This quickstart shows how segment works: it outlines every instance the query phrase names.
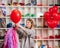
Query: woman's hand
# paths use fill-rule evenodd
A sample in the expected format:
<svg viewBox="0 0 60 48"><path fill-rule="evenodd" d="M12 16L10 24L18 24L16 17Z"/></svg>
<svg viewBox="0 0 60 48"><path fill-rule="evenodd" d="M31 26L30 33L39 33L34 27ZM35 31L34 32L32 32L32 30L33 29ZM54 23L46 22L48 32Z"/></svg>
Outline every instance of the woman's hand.
<svg viewBox="0 0 60 48"><path fill-rule="evenodd" d="M25 27L22 26L18 24L16 24L16 26L21 28L21 29L25 30Z"/></svg>
<svg viewBox="0 0 60 48"><path fill-rule="evenodd" d="M12 27L16 30L18 29L18 26L16 24Z"/></svg>

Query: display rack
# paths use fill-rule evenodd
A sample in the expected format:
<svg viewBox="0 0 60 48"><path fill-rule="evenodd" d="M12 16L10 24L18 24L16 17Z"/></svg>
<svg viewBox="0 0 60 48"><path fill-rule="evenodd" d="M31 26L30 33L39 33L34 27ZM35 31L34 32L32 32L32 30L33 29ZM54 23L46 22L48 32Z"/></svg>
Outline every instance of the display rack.
<svg viewBox="0 0 60 48"><path fill-rule="evenodd" d="M14 24L11 21L9 16L10 16L10 14L13 9L17 9L20 10L22 14L22 18L20 22L20 24L24 24L25 26L26 22L25 21L26 19L31 18L34 21L34 26L35 26L35 34L37 36L38 35L38 37L35 38L34 40L35 40L35 43L40 43L36 45L38 46L38 48L41 47L41 45L49 46L49 48L60 48L60 38L56 37L56 35L58 36L58 35L60 36L60 33L59 33L60 32L60 27L56 27L56 28L54 28L54 32L52 31L52 29L47 26L47 24L45 22L43 17L43 15L46 11L48 11L49 8L52 7L53 5L58 4L58 1L57 0L36 0L36 2L35 2L36 4L34 5L33 3L32 4L30 0L13 0L12 2L11 0L7 1L7 3L6 2L3 2L4 3L4 5L0 5L0 11L1 9L4 9L5 12L6 12L6 15L3 15L2 13L0 13L0 17L1 19L6 19L4 21L5 22L5 27L3 27L2 26L0 27L0 31L3 37L4 36L3 30L8 30L9 28L7 28L7 24L12 23L12 27ZM3 39L0 39L0 42L2 42L3 41ZM59 6L59 11L60 11L60 6ZM31 4L29 4L30 2ZM2 0L1 1L2 2ZM34 14L32 15L32 14ZM36 2L37 2L37 3ZM15 4L14 3L15 3ZM60 24L59 25L60 25ZM2 30L2 31L1 30Z"/></svg>

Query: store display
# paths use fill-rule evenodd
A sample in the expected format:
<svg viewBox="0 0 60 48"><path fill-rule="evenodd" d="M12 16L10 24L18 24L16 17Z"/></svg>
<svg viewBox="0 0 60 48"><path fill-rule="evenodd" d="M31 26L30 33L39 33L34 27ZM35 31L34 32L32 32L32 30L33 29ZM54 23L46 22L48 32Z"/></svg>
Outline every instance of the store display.
<svg viewBox="0 0 60 48"><path fill-rule="evenodd" d="M43 39L38 35L37 36L36 34L35 39Z"/></svg>
<svg viewBox="0 0 60 48"><path fill-rule="evenodd" d="M19 5L24 6L24 3L19 3Z"/></svg>
<svg viewBox="0 0 60 48"><path fill-rule="evenodd" d="M6 16L6 8L4 7L0 7L0 17L2 17Z"/></svg>
<svg viewBox="0 0 60 48"><path fill-rule="evenodd" d="M35 5L33 6L37 5L37 0L31 0L31 5Z"/></svg>
<svg viewBox="0 0 60 48"><path fill-rule="evenodd" d="M59 42L60 38L60 9L59 5L60 7L60 2L59 4L60 0L5 0L7 1L4 0L0 0L0 48L3 46L3 39L5 43L6 43L5 39L7 38L4 39L4 35L6 38L7 35L8 39L8 41L7 39L8 43L13 43L13 42L16 43L17 44L15 41L17 39L18 43L21 43L17 46L19 46L19 48L23 48L21 47L22 45L20 44L25 44L20 42L22 42L21 38L23 37L23 34L19 33L19 36L19 40L18 37L17 38L14 37L18 36L18 35L15 36L14 34L17 32L13 32L16 30L15 23L18 23L19 21L19 25L23 26L24 28L26 24L26 19L31 18L32 19L34 23L35 37L34 38L35 44L34 48L60 48L60 40ZM18 13L17 12L12 14L11 16L11 14L13 10L17 10L21 12L20 16L22 17L20 18ZM12 35L13 33L14 40L13 38L14 41L12 42L9 42L12 41L12 37L11 39ZM15 30L13 31L10 30L11 29L12 26L14 28L12 30ZM13 46L14 45L8 44L9 45ZM16 46L14 43L15 46L14 48L16 48ZM9 46L5 48L11 47ZM8 33L9 30L11 31L9 32ZM9 35L6 34L10 33L9 34ZM16 18L18 17L18 19ZM12 17L12 21L11 19ZM17 14L17 17L16 16ZM53 28L55 29L52 29Z"/></svg>
<svg viewBox="0 0 60 48"><path fill-rule="evenodd" d="M59 46L55 46L55 48L60 48Z"/></svg>
<svg viewBox="0 0 60 48"><path fill-rule="evenodd" d="M12 4L13 6L17 6L18 5L18 1L16 0L12 0Z"/></svg>
<svg viewBox="0 0 60 48"><path fill-rule="evenodd" d="M6 11L3 11L3 15L6 16Z"/></svg>
<svg viewBox="0 0 60 48"><path fill-rule="evenodd" d="M37 14L32 14L29 13L25 14L25 16L23 14L23 17L31 17L35 17L36 15Z"/></svg>
<svg viewBox="0 0 60 48"><path fill-rule="evenodd" d="M31 6L31 3L27 3L26 6Z"/></svg>
<svg viewBox="0 0 60 48"><path fill-rule="evenodd" d="M24 0L18 0L18 4L21 6L24 6Z"/></svg>
<svg viewBox="0 0 60 48"><path fill-rule="evenodd" d="M55 6L60 6L60 4L55 4Z"/></svg>
<svg viewBox="0 0 60 48"><path fill-rule="evenodd" d="M6 19L5 18L1 19L3 18L0 18L0 28L5 28L6 26Z"/></svg>
<svg viewBox="0 0 60 48"><path fill-rule="evenodd" d="M8 3L9 6L12 4Z"/></svg>
<svg viewBox="0 0 60 48"><path fill-rule="evenodd" d="M0 18L2 15L2 8L0 6Z"/></svg>
<svg viewBox="0 0 60 48"><path fill-rule="evenodd" d="M54 0L48 0L48 5L50 6L54 6Z"/></svg>
<svg viewBox="0 0 60 48"><path fill-rule="evenodd" d="M34 6L37 5L37 0L30 0L28 1L27 1L25 5L28 6L32 6L30 5Z"/></svg>
<svg viewBox="0 0 60 48"><path fill-rule="evenodd" d="M0 39L4 39L4 36L0 36Z"/></svg>
<svg viewBox="0 0 60 48"><path fill-rule="evenodd" d="M34 48L38 48L38 46L36 42Z"/></svg>
<svg viewBox="0 0 60 48"><path fill-rule="evenodd" d="M37 6L44 6L41 4L37 4Z"/></svg>
<svg viewBox="0 0 60 48"><path fill-rule="evenodd" d="M2 19L0 17L0 22L2 22Z"/></svg>
<svg viewBox="0 0 60 48"><path fill-rule="evenodd" d="M42 43L43 42L38 40L37 42L38 48L40 48L42 44Z"/></svg>
<svg viewBox="0 0 60 48"><path fill-rule="evenodd" d="M55 35L56 40L57 39L60 39L60 35Z"/></svg>
<svg viewBox="0 0 60 48"><path fill-rule="evenodd" d="M37 15L35 14L31 14L31 17L35 17Z"/></svg>
<svg viewBox="0 0 60 48"><path fill-rule="evenodd" d="M30 17L30 13L28 13L24 16L26 17Z"/></svg>
<svg viewBox="0 0 60 48"><path fill-rule="evenodd" d="M11 6L10 5L12 4L12 0L7 0L7 5Z"/></svg>
<svg viewBox="0 0 60 48"><path fill-rule="evenodd" d="M47 6L48 4L48 0L42 0L42 4L43 6Z"/></svg>
<svg viewBox="0 0 60 48"><path fill-rule="evenodd" d="M6 1L5 0L1 0L1 5L6 5Z"/></svg>
<svg viewBox="0 0 60 48"><path fill-rule="evenodd" d="M49 39L54 39L54 36L49 36Z"/></svg>
<svg viewBox="0 0 60 48"><path fill-rule="evenodd" d="M2 12L3 16L6 16L6 8L4 7L2 7Z"/></svg>
<svg viewBox="0 0 60 48"><path fill-rule="evenodd" d="M13 2L13 5L16 6L19 4L17 2Z"/></svg>
<svg viewBox="0 0 60 48"><path fill-rule="evenodd" d="M1 30L0 28L0 39L4 39L4 34L5 30Z"/></svg>
<svg viewBox="0 0 60 48"><path fill-rule="evenodd" d="M42 44L40 48L47 48L47 46L43 45Z"/></svg>
<svg viewBox="0 0 60 48"><path fill-rule="evenodd" d="M42 0L37 0L37 6L42 6Z"/></svg>
<svg viewBox="0 0 60 48"><path fill-rule="evenodd" d="M6 0L8 1L1 0L0 3L1 1L0 5L9 5L10 6L11 5L16 6L20 5L21 6L26 6L24 5L28 6L32 6L30 5L37 6L35 5L40 6L52 6L56 5L59 6L59 5L56 0L54 4L54 0L50 0L52 1L48 0L49 1L44 0L25 0L27 1L21 0L16 1L18 0Z"/></svg>

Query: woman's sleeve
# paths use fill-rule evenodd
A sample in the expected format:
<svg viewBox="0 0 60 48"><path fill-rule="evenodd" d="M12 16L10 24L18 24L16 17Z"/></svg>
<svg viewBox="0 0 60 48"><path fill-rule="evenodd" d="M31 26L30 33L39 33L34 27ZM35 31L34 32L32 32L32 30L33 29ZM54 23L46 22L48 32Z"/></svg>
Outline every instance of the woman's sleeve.
<svg viewBox="0 0 60 48"><path fill-rule="evenodd" d="M17 31L17 33L21 35L21 34L25 36L27 34L25 33L24 32L21 28L18 28Z"/></svg>
<svg viewBox="0 0 60 48"><path fill-rule="evenodd" d="M30 34L32 38L33 37L35 36L35 30L33 29L25 29L25 31L29 36Z"/></svg>
<svg viewBox="0 0 60 48"><path fill-rule="evenodd" d="M23 33L23 30L21 28L17 28L17 32L19 33Z"/></svg>
<svg viewBox="0 0 60 48"><path fill-rule="evenodd" d="M35 30L33 29L29 29L25 28L25 30L24 30L20 28L18 28L17 31L20 35L21 33L25 35L31 35L31 37L34 37L35 35Z"/></svg>

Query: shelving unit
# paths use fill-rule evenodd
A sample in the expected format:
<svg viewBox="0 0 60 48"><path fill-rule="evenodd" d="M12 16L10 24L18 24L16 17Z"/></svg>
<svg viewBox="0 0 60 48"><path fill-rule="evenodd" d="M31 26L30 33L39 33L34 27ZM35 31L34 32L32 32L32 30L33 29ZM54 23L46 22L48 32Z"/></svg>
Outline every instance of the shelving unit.
<svg viewBox="0 0 60 48"><path fill-rule="evenodd" d="M47 12L49 8L53 6L52 5L58 4L58 2L57 4L58 0L37 0L35 1L36 5L32 5L34 4L29 0L12 0L14 1L10 0L9 1L7 0L7 3L2 0L0 2L2 3L2 1L3 1L5 5L0 5L0 9L1 8L0 10L5 9L4 10L2 10L6 12L4 17L3 13L0 13L1 14L0 17L1 19L5 19L4 22L5 20L5 25L3 26L6 26L6 27L0 27L0 30L1 34L3 34L2 36L4 36L4 34L3 32L6 32L4 31L3 30L6 30L10 28L7 28L7 25L7 24L12 23L12 27L14 25L11 21L9 15L10 17L10 14L13 9L17 9L21 11L22 15L22 18L20 22L18 23L22 25L22 23L24 27L26 23L25 22L26 19L31 18L34 22L35 30L36 38L34 39L35 43L40 43L39 44L39 45L37 44L38 48L42 46L41 45L45 45L50 47L51 48L58 48L59 47L60 48L60 38L55 38L55 34L56 35L60 35L59 31L60 33L60 27L58 27L54 28L54 33L53 33L51 28L48 27L44 20L44 19L43 15L46 10ZM2 40L4 39L0 39L0 42L4 41ZM51 37L52 36L54 37L50 38L49 39L49 35ZM60 6L58 6L59 8L59 12L60 10ZM9 6L8 4L9 2ZM2 31L1 33L1 29ZM37 1L37 2L36 3L36 1ZM14 3L15 3L15 4L14 5ZM30 3L32 4L29 4ZM33 14L33 15L32 16L32 14ZM37 37L37 35L38 35L38 36ZM54 34L54 35L53 35L53 34Z"/></svg>

